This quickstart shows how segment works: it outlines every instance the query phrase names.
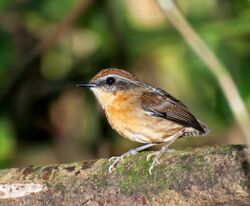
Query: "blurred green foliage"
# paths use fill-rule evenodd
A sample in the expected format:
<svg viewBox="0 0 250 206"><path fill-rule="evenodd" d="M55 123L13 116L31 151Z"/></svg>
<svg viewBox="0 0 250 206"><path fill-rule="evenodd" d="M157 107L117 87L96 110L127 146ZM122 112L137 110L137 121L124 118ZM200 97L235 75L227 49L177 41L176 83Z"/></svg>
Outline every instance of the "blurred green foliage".
<svg viewBox="0 0 250 206"><path fill-rule="evenodd" d="M197 117L209 125L210 131L209 136L205 138L187 138L179 141L173 146L178 148L220 143L242 143L241 134L233 118L227 103L217 83L204 64L192 51L177 32L166 20L160 11L154 0L128 0L92 1L75 21L70 25L70 29L58 36L46 49L41 48L37 50L42 42L49 39L58 26L70 15L76 15L73 9L81 6L81 0L75 1L63 0L59 1L45 0L41 1L29 0L16 1L0 0L0 167L25 165L30 164L45 164L64 161L74 161L91 158L106 157L123 152L138 145L118 136L109 126L102 111L89 91L77 89L74 85L78 82L88 80L102 68L113 67L123 68L137 74L141 79L165 89L188 105ZM248 108L250 107L250 49L249 45L250 37L250 3L246 0L235 1L195 0L190 1L178 0L178 5L195 29L227 66Z"/></svg>
<svg viewBox="0 0 250 206"><path fill-rule="evenodd" d="M12 159L12 155L14 152L15 139L13 131L13 128L11 128L11 123L6 119L0 119L0 166L5 165L3 164Z"/></svg>

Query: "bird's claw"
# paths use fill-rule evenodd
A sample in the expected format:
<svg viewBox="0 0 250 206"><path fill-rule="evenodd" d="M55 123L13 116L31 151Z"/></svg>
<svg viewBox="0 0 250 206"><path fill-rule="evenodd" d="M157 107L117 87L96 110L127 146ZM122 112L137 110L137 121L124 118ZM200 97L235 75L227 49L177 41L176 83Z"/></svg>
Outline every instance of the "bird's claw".
<svg viewBox="0 0 250 206"><path fill-rule="evenodd" d="M152 171L154 167L156 164L160 164L159 159L162 153L161 151L155 151L157 152L153 152L148 155L147 156L147 161L149 161L152 156L156 156L153 158L153 161L149 169L149 174L152 175Z"/></svg>
<svg viewBox="0 0 250 206"><path fill-rule="evenodd" d="M109 161L109 162L113 162L112 163L109 167L109 172L110 174L119 162L124 160L125 157L129 157L128 156L137 154L137 151L133 150L129 150L129 151L120 156L115 156L110 158Z"/></svg>
<svg viewBox="0 0 250 206"><path fill-rule="evenodd" d="M109 157L109 162L115 161L118 157L119 159L119 156L114 156L110 158Z"/></svg>
<svg viewBox="0 0 250 206"><path fill-rule="evenodd" d="M109 162L112 162L111 166L110 164L108 171L109 169L109 173L111 173L118 163L119 161L123 160L123 157L121 156L113 156L115 157L111 157L109 160Z"/></svg>
<svg viewBox="0 0 250 206"><path fill-rule="evenodd" d="M160 164L160 161L159 160L161 156L164 152L172 152L176 150L173 149L163 148L159 151L153 152L147 155L147 161L149 161L152 156L156 156L153 158L153 161L149 169L149 174L152 175L152 171L156 164Z"/></svg>
<svg viewBox="0 0 250 206"><path fill-rule="evenodd" d="M156 152L150 152L152 153L148 154L146 160L149 161L151 157L156 155Z"/></svg>

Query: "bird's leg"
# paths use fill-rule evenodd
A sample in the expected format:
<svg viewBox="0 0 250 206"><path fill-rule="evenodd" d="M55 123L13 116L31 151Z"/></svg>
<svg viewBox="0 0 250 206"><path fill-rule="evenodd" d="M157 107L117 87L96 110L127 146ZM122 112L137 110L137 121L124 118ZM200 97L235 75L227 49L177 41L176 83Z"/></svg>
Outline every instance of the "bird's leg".
<svg viewBox="0 0 250 206"><path fill-rule="evenodd" d="M149 161L149 159L153 156L155 156L151 165L149 169L149 174L152 175L152 170L156 164L160 164L159 160L162 154L166 152L171 152L175 149L169 149L168 147L178 138L183 135L184 131L184 129L180 131L169 137L168 138L169 140L167 144L165 145L158 151L150 153L147 157L147 161Z"/></svg>
<svg viewBox="0 0 250 206"><path fill-rule="evenodd" d="M115 156L110 158L109 161L109 162L113 162L112 163L109 167L109 172L113 172L111 171L115 168L119 161L122 161L125 157L129 157L128 156L137 154L138 152L153 146L157 144L158 143L150 143L136 148L134 149L132 149L125 153L120 156Z"/></svg>

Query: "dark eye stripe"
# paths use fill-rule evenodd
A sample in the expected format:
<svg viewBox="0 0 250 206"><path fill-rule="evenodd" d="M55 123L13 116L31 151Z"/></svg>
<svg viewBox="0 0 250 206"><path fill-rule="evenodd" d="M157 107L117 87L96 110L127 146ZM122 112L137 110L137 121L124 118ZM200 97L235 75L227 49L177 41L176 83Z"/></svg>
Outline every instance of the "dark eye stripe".
<svg viewBox="0 0 250 206"><path fill-rule="evenodd" d="M116 80L115 79L114 77L109 77L106 79L106 83L110 86L114 84Z"/></svg>

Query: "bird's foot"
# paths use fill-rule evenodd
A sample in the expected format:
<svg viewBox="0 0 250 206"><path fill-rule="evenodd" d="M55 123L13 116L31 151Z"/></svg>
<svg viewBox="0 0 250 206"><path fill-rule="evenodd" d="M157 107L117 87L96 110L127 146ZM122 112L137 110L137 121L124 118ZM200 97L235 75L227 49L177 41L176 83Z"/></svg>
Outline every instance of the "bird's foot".
<svg viewBox="0 0 250 206"><path fill-rule="evenodd" d="M129 151L125 153L120 156L115 156L110 158L109 161L109 162L113 162L112 163L109 167L109 172L111 173L115 168L117 164L121 161L123 161L124 158L129 156L134 155L138 153L136 150L129 150Z"/></svg>
<svg viewBox="0 0 250 206"><path fill-rule="evenodd" d="M157 165L155 164L160 164L159 160L162 154L166 152L171 152L175 151L174 149L170 149L167 147L162 147L161 150L153 152L148 155L147 156L147 161L149 161L151 157L156 156L153 159L153 161L149 169L149 174L152 175L152 172L153 168Z"/></svg>

